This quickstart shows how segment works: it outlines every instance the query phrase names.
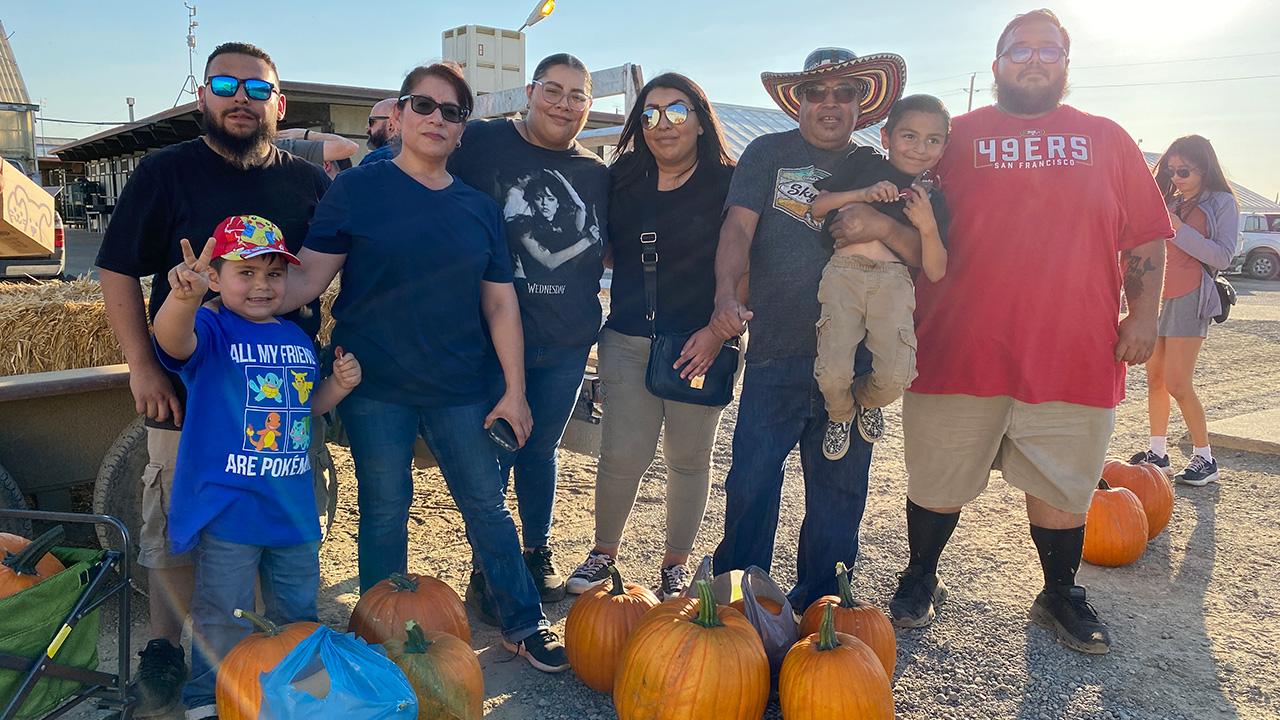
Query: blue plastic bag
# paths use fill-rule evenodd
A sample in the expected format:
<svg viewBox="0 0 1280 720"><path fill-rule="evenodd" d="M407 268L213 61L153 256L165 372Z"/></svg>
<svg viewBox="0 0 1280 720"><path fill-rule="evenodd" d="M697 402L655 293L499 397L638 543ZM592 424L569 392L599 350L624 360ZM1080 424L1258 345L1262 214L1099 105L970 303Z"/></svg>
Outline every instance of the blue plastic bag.
<svg viewBox="0 0 1280 720"><path fill-rule="evenodd" d="M352 635L343 635L323 626L300 643L272 670L261 676L263 699L259 720L281 720L335 718L346 720L377 720L418 717L416 696L403 672L380 652L380 647L370 645Z"/></svg>

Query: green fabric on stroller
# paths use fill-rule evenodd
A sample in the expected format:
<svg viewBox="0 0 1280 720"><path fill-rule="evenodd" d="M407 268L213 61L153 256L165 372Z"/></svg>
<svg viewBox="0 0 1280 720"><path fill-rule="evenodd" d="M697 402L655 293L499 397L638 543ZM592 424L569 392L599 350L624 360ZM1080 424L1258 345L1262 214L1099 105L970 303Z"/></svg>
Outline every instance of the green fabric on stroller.
<svg viewBox="0 0 1280 720"><path fill-rule="evenodd" d="M103 550L59 547L51 552L67 567L64 571L36 585L0 601L0 651L34 660L47 650L58 635L63 622L83 593L88 583L92 566L104 557ZM99 609L84 617L64 640L53 661L58 664L93 670L98 666L98 643L101 617ZM18 711L17 720L38 719L55 708L61 701L79 691L82 687L74 681L43 677ZM0 710L10 701L26 673L0 669Z"/></svg>

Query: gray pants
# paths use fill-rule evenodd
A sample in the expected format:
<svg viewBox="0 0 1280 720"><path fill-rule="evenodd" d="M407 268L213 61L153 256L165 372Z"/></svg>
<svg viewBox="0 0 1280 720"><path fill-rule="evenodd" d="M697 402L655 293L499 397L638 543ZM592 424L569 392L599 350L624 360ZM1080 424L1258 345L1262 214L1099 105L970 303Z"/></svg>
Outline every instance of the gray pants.
<svg viewBox="0 0 1280 720"><path fill-rule="evenodd" d="M596 543L617 552L643 476L653 462L660 432L666 424L662 450L667 468L666 551L673 554L691 553L704 512L710 487L710 457L722 408L669 401L656 397L647 391L644 380L651 340L646 337L632 337L606 328L600 335L598 350L600 375L604 392L602 435L595 497Z"/></svg>

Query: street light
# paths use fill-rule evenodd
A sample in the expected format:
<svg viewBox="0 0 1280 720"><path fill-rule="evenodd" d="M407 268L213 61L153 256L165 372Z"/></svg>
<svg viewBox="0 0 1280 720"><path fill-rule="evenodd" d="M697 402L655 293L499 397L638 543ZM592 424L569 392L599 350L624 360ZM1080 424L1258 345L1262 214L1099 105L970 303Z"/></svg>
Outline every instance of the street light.
<svg viewBox="0 0 1280 720"><path fill-rule="evenodd" d="M543 19L551 15L555 8L555 0L539 0L530 14L518 32L522 32L525 29L539 22Z"/></svg>

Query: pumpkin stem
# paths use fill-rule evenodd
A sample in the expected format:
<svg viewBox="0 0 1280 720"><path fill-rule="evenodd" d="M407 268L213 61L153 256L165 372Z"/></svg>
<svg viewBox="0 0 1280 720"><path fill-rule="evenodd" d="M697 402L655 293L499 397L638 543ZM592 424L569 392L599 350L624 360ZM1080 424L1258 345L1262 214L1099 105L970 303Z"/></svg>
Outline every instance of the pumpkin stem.
<svg viewBox="0 0 1280 720"><path fill-rule="evenodd" d="M704 579L697 582L700 605L698 615L691 620L695 623L705 628L722 627L723 623L718 614L716 602L710 582Z"/></svg>
<svg viewBox="0 0 1280 720"><path fill-rule="evenodd" d="M233 612L235 617L249 620L257 629L268 637L274 637L283 632L283 628L269 619L254 612L236 608Z"/></svg>
<svg viewBox="0 0 1280 720"><path fill-rule="evenodd" d="M413 654L424 654L433 642L426 637L424 632L420 625L412 619L407 621L405 625L407 638L404 647L406 653Z"/></svg>
<svg viewBox="0 0 1280 720"><path fill-rule="evenodd" d="M817 650L821 652L830 651L840 646L834 627L834 612L832 603L824 605L823 619L818 634L818 639Z"/></svg>
<svg viewBox="0 0 1280 720"><path fill-rule="evenodd" d="M608 568L609 574L612 581L611 595L616 597L625 594L624 582L615 563L609 563Z"/></svg>
<svg viewBox="0 0 1280 720"><path fill-rule="evenodd" d="M63 539L65 532L63 526L59 525L50 529L29 543L20 551L16 553L7 553L3 560L3 565L18 575L38 575L37 566L41 559L59 542Z"/></svg>
<svg viewBox="0 0 1280 720"><path fill-rule="evenodd" d="M409 577L403 573L393 572L388 578L394 587L394 591L399 591L416 592L418 588L418 581L414 578Z"/></svg>
<svg viewBox="0 0 1280 720"><path fill-rule="evenodd" d="M847 568L843 562L838 562L836 566L836 576L840 601L840 607L848 609L857 608L857 603L852 594Z"/></svg>

